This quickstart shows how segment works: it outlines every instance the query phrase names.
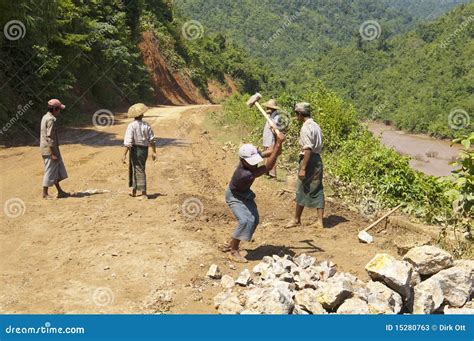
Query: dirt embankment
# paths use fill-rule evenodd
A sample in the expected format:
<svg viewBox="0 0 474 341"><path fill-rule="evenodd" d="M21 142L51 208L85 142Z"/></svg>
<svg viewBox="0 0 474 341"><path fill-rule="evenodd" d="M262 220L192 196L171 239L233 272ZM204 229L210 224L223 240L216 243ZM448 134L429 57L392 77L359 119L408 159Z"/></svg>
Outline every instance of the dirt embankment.
<svg viewBox="0 0 474 341"><path fill-rule="evenodd" d="M234 93L239 93L238 87L230 75L226 74L225 73L223 82L213 79L209 79L207 83L208 87L209 97L214 103L219 103L223 101Z"/></svg>
<svg viewBox="0 0 474 341"><path fill-rule="evenodd" d="M142 41L137 45L143 57L144 62L150 73L154 89L155 96L157 103L178 105L189 104L203 104L209 102L200 91L193 83L190 77L185 70L177 72L172 69L160 50L159 44L152 32L143 32Z"/></svg>

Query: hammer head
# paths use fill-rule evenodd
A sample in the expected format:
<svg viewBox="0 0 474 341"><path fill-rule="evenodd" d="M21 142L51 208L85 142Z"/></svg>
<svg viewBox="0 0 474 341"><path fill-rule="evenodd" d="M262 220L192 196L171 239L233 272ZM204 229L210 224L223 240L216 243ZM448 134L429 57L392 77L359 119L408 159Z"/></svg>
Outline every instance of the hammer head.
<svg viewBox="0 0 474 341"><path fill-rule="evenodd" d="M254 93L256 94L252 95L246 103L247 106L250 107L251 107L262 98L261 94L259 93Z"/></svg>

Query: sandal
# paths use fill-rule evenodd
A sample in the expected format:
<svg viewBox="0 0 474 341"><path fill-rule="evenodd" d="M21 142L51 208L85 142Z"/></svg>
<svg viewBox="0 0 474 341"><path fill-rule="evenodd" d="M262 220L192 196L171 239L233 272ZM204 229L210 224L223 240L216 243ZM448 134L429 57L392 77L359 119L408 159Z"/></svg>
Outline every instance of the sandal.
<svg viewBox="0 0 474 341"><path fill-rule="evenodd" d="M229 252L231 251L231 247L227 244L219 244L217 247L219 251L224 252Z"/></svg>
<svg viewBox="0 0 474 341"><path fill-rule="evenodd" d="M62 192L63 193L59 193L57 196L58 199L63 198L71 197L70 196L70 194L66 192Z"/></svg>

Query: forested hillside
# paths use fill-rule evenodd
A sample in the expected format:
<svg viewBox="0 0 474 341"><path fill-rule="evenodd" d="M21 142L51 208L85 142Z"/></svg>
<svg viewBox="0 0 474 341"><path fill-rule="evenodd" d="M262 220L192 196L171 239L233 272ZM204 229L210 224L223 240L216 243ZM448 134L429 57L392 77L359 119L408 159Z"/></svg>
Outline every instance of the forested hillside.
<svg viewBox="0 0 474 341"><path fill-rule="evenodd" d="M227 38L236 41L270 65L276 76L270 78L264 90L269 94L278 95L283 92L298 93L313 89L318 79L354 104L361 116L393 122L400 128L411 131L430 133L442 137L456 136L472 128L462 122L473 121L469 115L472 111L472 57L472 13L473 3L468 0L457 1L387 0L326 1L322 0L281 2L277 1L210 1L174 0L182 13L202 22L205 27L225 34Z"/></svg>
<svg viewBox="0 0 474 341"><path fill-rule="evenodd" d="M474 24L474 2L457 8L452 12L432 22L422 24L409 33L391 39L381 46L370 42L334 49L314 62L301 67L314 74L329 86L354 103L361 113L372 119L381 119L393 122L400 128L410 131L431 133L440 137L449 137L472 130L474 121L472 114L474 107L473 86Z"/></svg>
<svg viewBox="0 0 474 341"><path fill-rule="evenodd" d="M194 92L193 97L207 99L207 79L212 78L223 81L225 74L232 75L244 91L253 91L267 74L263 66L249 59L246 53L224 39L222 35L203 32L189 25L186 19L173 17L171 5L166 0L106 0L102 1L58 0L50 1L28 0L19 2L0 2L0 21L4 30L0 43L0 83L2 95L0 99L0 121L5 128L0 131L3 138L19 130L32 129L31 134L35 135L34 128L45 109L45 103L50 98L59 98L68 105L63 121L77 121L90 116L95 111L102 108L112 109L139 101L155 104L167 103L159 90L160 84L155 78L160 78L163 70L169 73L171 81L187 85ZM154 66L150 58L162 58L163 67ZM143 47L145 31L149 36ZM21 118L21 124L13 124Z"/></svg>

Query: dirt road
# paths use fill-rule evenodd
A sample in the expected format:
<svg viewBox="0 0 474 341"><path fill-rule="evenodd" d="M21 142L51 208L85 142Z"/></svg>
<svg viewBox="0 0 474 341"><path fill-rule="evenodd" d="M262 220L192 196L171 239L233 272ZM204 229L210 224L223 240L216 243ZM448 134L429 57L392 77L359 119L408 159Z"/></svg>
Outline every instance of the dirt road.
<svg viewBox="0 0 474 341"><path fill-rule="evenodd" d="M251 267L265 255L310 253L320 260L331 259L340 269L366 278L363 268L376 252L396 253L389 230L378 234L374 245L360 245L357 240L357 231L367 222L358 215L333 202L328 204L326 224L331 228L317 230L307 227L285 230L282 226L293 213L291 197L275 195L284 183L259 178L254 185L262 220L252 243L244 244L251 262L247 265L231 264L215 245L229 237L234 225L233 217L224 202L223 193L237 161L234 151L222 149L222 138L225 128L210 126L205 119L208 112L218 110L219 106L155 107L147 118L158 136L158 160L147 164L150 200L128 197L127 166L121 163L123 133L128 122L124 114L115 114L113 126L103 128L91 127L70 129L62 133L62 153L69 175L63 186L68 191L76 192L76 197L47 201L40 199L43 168L38 146L8 148L0 150L0 163L2 171L1 201L3 206L0 233L0 313L213 313L212 298L219 290L218 285L205 277L209 265L216 262L225 273L235 276L245 267ZM315 217L315 212L309 211L303 216L307 222Z"/></svg>

